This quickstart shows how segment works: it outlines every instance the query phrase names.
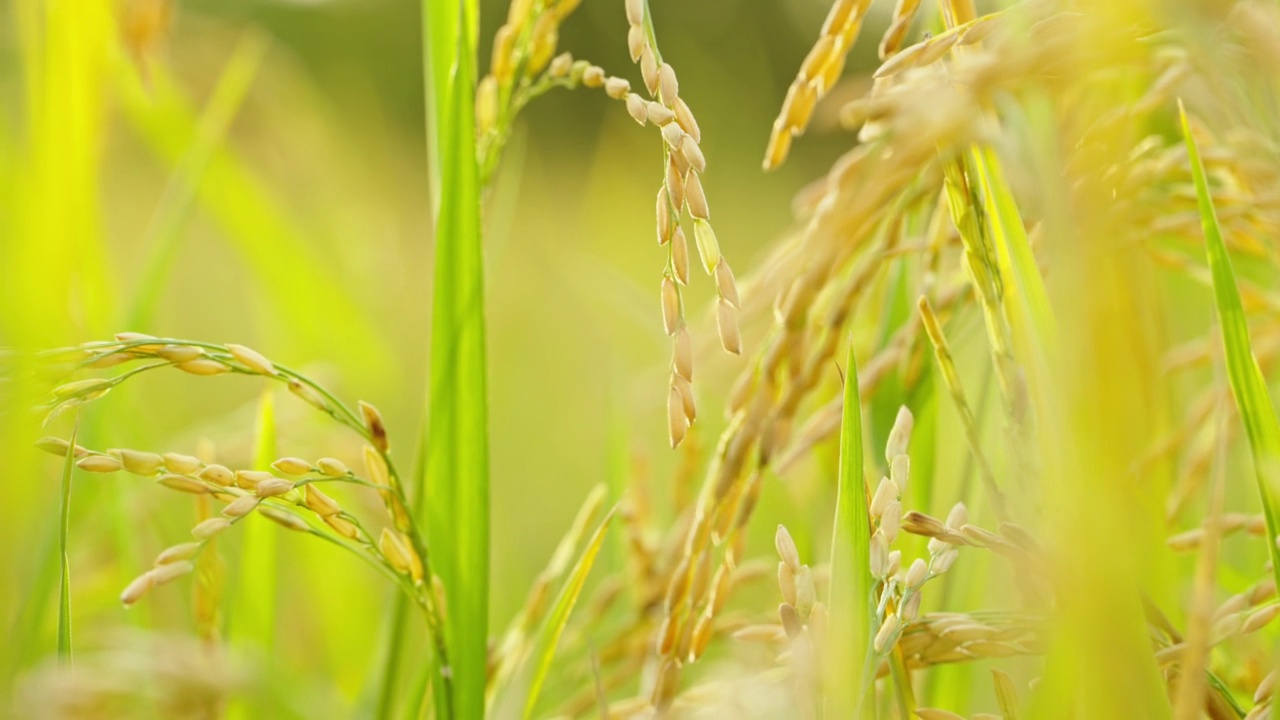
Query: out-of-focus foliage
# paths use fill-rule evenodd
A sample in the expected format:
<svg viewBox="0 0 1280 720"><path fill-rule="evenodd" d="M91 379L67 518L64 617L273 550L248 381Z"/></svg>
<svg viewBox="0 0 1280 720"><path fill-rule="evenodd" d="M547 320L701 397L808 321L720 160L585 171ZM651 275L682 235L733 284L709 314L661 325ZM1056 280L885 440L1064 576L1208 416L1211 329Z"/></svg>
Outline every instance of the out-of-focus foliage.
<svg viewBox="0 0 1280 720"><path fill-rule="evenodd" d="M9 0L0 7L0 444L6 486L0 509L0 706L21 716L408 716L454 709L514 716L830 714L856 706L874 717L1260 717L1270 709L1275 649L1274 409L1268 395L1277 357L1280 12L1263 0L1187 3L1098 0L999 2L484 0L476 27L427 0ZM87 448L56 459L34 447L48 434ZM222 519L224 500L253 512ZM60 415L41 427L52 392Z"/></svg>

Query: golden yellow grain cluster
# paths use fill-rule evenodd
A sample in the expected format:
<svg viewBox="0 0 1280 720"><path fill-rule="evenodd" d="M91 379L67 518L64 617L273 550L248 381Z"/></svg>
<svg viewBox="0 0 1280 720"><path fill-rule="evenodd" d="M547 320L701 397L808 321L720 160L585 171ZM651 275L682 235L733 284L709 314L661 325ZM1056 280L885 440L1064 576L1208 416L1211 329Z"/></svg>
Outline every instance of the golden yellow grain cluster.
<svg viewBox="0 0 1280 720"><path fill-rule="evenodd" d="M408 511L408 502L390 462L388 433L377 407L362 401L356 413L311 379L278 365L256 350L237 344L219 345L157 338L136 333L120 333L114 342L92 343L75 350L54 352L57 356L79 358L72 368L99 369L136 361L144 364L110 378L75 380L57 385L50 394L47 422L66 410L100 398L113 388L142 372L170 367L199 376L241 373L280 383L306 403L333 417L365 439L363 478L351 472L342 461L326 456L313 462L295 457L281 457L271 464L272 471L231 468L182 453L156 453L131 449L92 450L55 438L42 438L36 446L56 455L72 454L79 470L102 474L125 471L175 491L225 503L219 515L203 518L191 531L196 541L177 544L161 552L152 568L134 579L121 594L122 604L132 605L153 589L195 571L198 556L214 538L240 521L255 514L291 530L316 535L348 549L414 589L410 592L434 614L434 593L428 591L425 544ZM325 483L358 485L374 488L382 499L391 524L375 540L358 519L320 488Z"/></svg>
<svg viewBox="0 0 1280 720"><path fill-rule="evenodd" d="M690 279L690 258L687 235L681 221L687 210L698 255L706 272L715 278L717 294L716 315L721 344L726 351L740 355L743 349L738 314L741 305L734 274L721 249L710 219L710 210L701 179L708 165L700 147L701 133L697 121L679 91L679 84L674 68L659 55L652 23L645 0L627 0L625 5L628 28L628 48L633 61L638 63L650 101L633 92L626 96L627 109L639 124L651 123L659 128L664 142L664 181L656 197L656 222L658 245L668 247L668 257L661 282L661 301L664 330L672 339L672 357L667 406L669 440L673 447L680 445L697 413L692 390L693 354L681 289Z"/></svg>

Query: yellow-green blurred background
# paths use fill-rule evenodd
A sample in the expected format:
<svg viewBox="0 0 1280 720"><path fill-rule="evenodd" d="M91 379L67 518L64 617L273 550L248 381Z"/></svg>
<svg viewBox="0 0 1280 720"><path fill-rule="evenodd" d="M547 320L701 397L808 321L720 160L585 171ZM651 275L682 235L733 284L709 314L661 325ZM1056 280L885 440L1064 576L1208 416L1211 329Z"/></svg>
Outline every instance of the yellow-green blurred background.
<svg viewBox="0 0 1280 720"><path fill-rule="evenodd" d="M76 344L128 331L244 344L324 380L346 400L367 399L385 413L400 463L409 467L424 402L432 250L426 179L419 4L408 0L308 1L8 0L0 15L0 345L26 350ZM493 489L493 622L496 633L513 614L591 485L606 479L609 427L618 429L659 490L667 487L674 457L665 449L664 388L668 346L659 322L657 288L664 257L653 241L653 198L663 176L659 140L598 91L552 92L524 112L488 202L487 226ZM823 114L783 170L767 176L758 169L773 115L827 8L821 1L763 2L656 3L657 32L703 130L707 189L722 247L742 276L763 257L763 249L789 227L791 197L849 143ZM391 588L352 559L304 538L280 536L275 669L300 713L353 706L374 661ZM70 533L73 616L76 648L101 646L114 629L141 626L164 632L190 633L189 586L177 583L126 612L115 598L161 548L185 538L195 516L190 500L125 476L80 476L75 481ZM6 695L53 654L57 605L58 462L29 446L41 432L27 405L44 385L13 382L4 396L5 500L0 506L0 618L10 639L1 651ZM82 444L192 453L204 446L233 467L247 464L261 382L235 377L204 379L155 372L117 390L82 415ZM586 1L562 29L561 48L639 82L626 53L623 3ZM285 393L277 398L280 455L359 457L359 445ZM718 401L743 361L707 351L698 368L704 445L722 428ZM699 346L715 347L709 282L691 288ZM481 65L506 3L483 2ZM221 548L233 571L237 540ZM150 12L173 16L149 31ZM66 421L49 431L66 437Z"/></svg>
<svg viewBox="0 0 1280 720"><path fill-rule="evenodd" d="M412 467L424 407L432 273L419 2L412 0L2 0L0 7L0 346L23 352L108 338L121 330L245 345L322 381L350 404L362 398L382 409L400 469ZM667 448L665 409L670 346L661 326L658 287L667 254L655 245L654 197L663 180L661 140L598 90L551 91L524 110L485 202L492 491L491 637L506 627L592 486L620 478L647 489L658 530L666 528L678 456ZM120 608L119 591L166 546L185 540L197 516L193 500L127 475L75 475L69 538L76 679L51 674L58 604L59 462L31 448L39 435L71 433L69 416L44 431L32 407L50 387L19 355L6 357L0 399L0 628L0 707L50 710L80 687L140 677L128 664L144 656L183 669L193 654L174 638L194 636L191 582L159 588L133 609ZM894 4L877 1L843 76L780 171L759 170L771 123L831 3L817 0L651 0L658 40L701 127L706 189L718 240L743 285L746 356L760 347L772 298L752 298L750 280L776 241L795 230L791 200L856 141L836 126L836 108L869 89L876 44ZM274 532L264 550L274 562L274 590L238 585L242 536L232 532L218 547L226 566L225 626L246 691L272 717L358 716L371 706L394 588L352 558L306 537ZM1049 274L1052 300L1083 359L1058 391L1119 425L1140 419L1130 451L1183 422L1189 399L1226 381L1209 362L1186 374L1165 374L1158 354L1209 331L1214 305L1205 284L1144 260L1115 296L1134 300L1127 313L1078 304L1090 266ZM128 382L80 413L79 442L90 447L200 453L233 467L248 467L263 384L240 376L196 378L164 370ZM1136 566L1135 579L1182 626L1195 557L1166 554L1163 537L1201 521L1201 497L1170 528L1161 523L1174 460L1151 469L1143 484L1111 485L1107 473L1054 488L1028 504L1068 496L1078 487L1122 499L1129 537L1092 539ZM773 527L786 520L807 561L822 563L828 546L836 449L827 443L796 473L768 475L749 547L769 563ZM695 339L700 417L693 438L704 466L720 430L727 389L748 361L719 351L709 281L698 276L686 295ZM998 473L1006 474L1003 421L980 316L970 304L946 327ZM562 27L558 47L640 84L628 56L623 0L585 0ZM333 456L358 467L360 442L287 393L275 393L278 456ZM972 470L956 412L937 384L932 406L911 408L937 428L931 460L942 492L915 509L944 517ZM962 567L963 589L927 595L926 610L1012 606L1007 566L983 559ZM1217 573L1221 599L1256 582L1266 550L1255 540L1229 540ZM1056 201L1032 172L1044 158L1009 163L1009 176L1026 217L1038 221ZM1229 510L1257 512L1257 494L1242 441L1234 443L1226 467ZM936 672L953 697L992 706L987 666L967 663ZM1068 460L1120 446L1080 425L1053 437ZM877 276L853 326L856 340L881 334L885 274ZM273 592L264 637L246 637L233 612ZM1078 97L1048 96L1040 114L1011 124L1023 131L1047 119L1076 119ZM1189 96L1220 132L1249 118L1213 114L1214 89L1189 81ZM480 31L482 72L507 4L485 0ZM1132 100L1155 79L1118 76L1094 101ZM1162 107L1135 137L1154 132L1161 148L1177 144L1171 107ZM740 604L767 618L779 600L767 580ZM1264 251L1242 264L1242 274L1267 290L1274 272ZM1204 46L1192 14L1150 12ZM1227 661L1236 694L1262 667ZM833 364L811 406L835 398L841 371ZM1154 396L1150 408L1119 407L1129 397L1100 390L1113 387ZM1151 204L1191 213L1192 196L1167 197L1162 186ZM615 536L596 575L619 570L623 543ZM1105 246L1110 215L1094 223L1066 218ZM1091 526L1088 512L1043 529L1046 535ZM343 505L374 515L377 498L348 492ZM875 419L865 433L878 454L888 425ZM167 638L148 651L134 634L143 630ZM1267 79L1244 78L1239 96L1249 98ZM936 14L931 7L908 38L913 43ZM1208 448L1219 436L1208 430L1187 435ZM1256 635L1242 657L1266 656ZM1184 254L1202 262L1198 235ZM974 506L978 522L992 524L989 508ZM1026 150L1019 134L1001 152ZM942 280L964 279L959 261ZM1222 392L1224 418L1237 422ZM1051 361L1069 369L1076 354Z"/></svg>

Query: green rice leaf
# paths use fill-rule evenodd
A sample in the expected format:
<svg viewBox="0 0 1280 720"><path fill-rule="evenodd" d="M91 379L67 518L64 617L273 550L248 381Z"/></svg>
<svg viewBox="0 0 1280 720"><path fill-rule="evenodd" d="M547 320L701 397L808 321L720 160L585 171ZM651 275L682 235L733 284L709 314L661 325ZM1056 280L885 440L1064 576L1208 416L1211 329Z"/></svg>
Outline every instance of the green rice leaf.
<svg viewBox="0 0 1280 720"><path fill-rule="evenodd" d="M480 189L474 125L474 98L478 11L476 0L449 2L423 0L428 143L435 242L428 413L425 429L425 475L418 478L418 494L426 493L432 568L443 584L448 611L445 623L446 666L437 667L436 712L450 717L480 717L484 714L487 665L489 583L489 478L487 373L483 252L480 221Z"/></svg>
<svg viewBox="0 0 1280 720"><path fill-rule="evenodd" d="M523 717L527 720L532 717L542 686L548 674L560 639L601 548L606 533L616 512L616 507L611 509L594 532L582 554L575 564L559 594L551 611L539 631L532 653L533 664L530 669L532 674L524 704Z"/></svg>
<svg viewBox="0 0 1280 720"><path fill-rule="evenodd" d="M1222 234L1195 139L1184 108L1180 105L1180 118L1197 194L1202 228L1205 236L1207 257L1213 281L1215 303L1223 341L1231 390L1247 432L1267 528L1267 541L1274 577L1280 584L1280 551L1276 543L1280 518L1280 428L1266 382L1252 349L1248 326L1231 261Z"/></svg>
<svg viewBox="0 0 1280 720"><path fill-rule="evenodd" d="M876 343L877 351L887 347L894 335L911 317L910 281L906 258L897 258L889 267ZM886 377L869 400L870 447L883 447L899 408L906 403L908 391L903 385L903 376L897 372Z"/></svg>
<svg viewBox="0 0 1280 720"><path fill-rule="evenodd" d="M995 246L1003 280L1013 285L1012 292L1006 287L1006 301L1013 305L1010 321L1016 335L1020 332L1019 324L1029 322L1032 340L1051 343L1056 334L1056 325L1043 280L1030 245L1020 211L1006 180L998 158L989 146L974 150L974 162L980 182L986 207L986 215Z"/></svg>
<svg viewBox="0 0 1280 720"><path fill-rule="evenodd" d="M831 556L831 584L829 599L831 632L830 655L824 659L826 694L832 717L853 717L869 696L874 674L871 662L875 602L873 579L870 572L870 521L867 496L864 482L862 420L855 353L851 342L848 353L844 391L844 404L840 440L838 486Z"/></svg>
<svg viewBox="0 0 1280 720"><path fill-rule="evenodd" d="M57 652L60 659L65 662L70 661L72 645L72 637L70 597L70 576L68 542L73 468L75 461L75 450L79 426L78 420L69 439L69 447L64 460L61 481L60 521L59 530L59 547L61 567L61 582L57 634Z"/></svg>

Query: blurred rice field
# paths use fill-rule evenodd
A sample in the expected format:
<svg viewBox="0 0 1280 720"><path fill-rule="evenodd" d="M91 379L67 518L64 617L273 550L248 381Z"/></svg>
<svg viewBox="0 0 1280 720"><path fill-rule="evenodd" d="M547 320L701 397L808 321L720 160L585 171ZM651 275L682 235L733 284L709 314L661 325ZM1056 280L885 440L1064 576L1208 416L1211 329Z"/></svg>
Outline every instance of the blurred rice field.
<svg viewBox="0 0 1280 720"><path fill-rule="evenodd" d="M602 0L10 0L0 5L0 433L7 489L0 507L0 716L17 718L236 717L509 717L1268 718L1276 663L1280 431L1272 400L1277 352L1280 11L1264 0L1169 2L1135 0L679 2ZM240 496L298 533L253 514L181 558L156 559ZM212 465L288 479L277 497L252 473L228 484L201 473ZM154 466L118 449L197 457L196 471ZM105 394L77 380L117 377L155 361ZM39 451L71 436L88 454ZM342 515L312 493L326 484Z"/></svg>

